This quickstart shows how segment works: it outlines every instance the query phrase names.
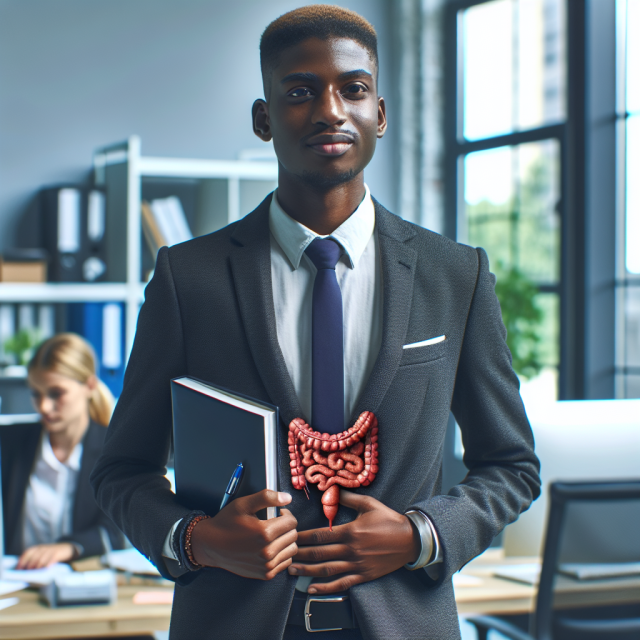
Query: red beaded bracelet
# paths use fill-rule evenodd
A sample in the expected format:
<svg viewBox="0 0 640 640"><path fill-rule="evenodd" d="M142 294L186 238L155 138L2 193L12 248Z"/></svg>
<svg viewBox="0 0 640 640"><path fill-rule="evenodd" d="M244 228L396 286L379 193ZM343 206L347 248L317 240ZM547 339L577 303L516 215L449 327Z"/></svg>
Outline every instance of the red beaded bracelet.
<svg viewBox="0 0 640 640"><path fill-rule="evenodd" d="M191 542L191 536L196 524L203 520L210 518L210 516L206 515L198 515L192 519L189 523L185 534L184 543L184 548L187 558L192 565L196 568L200 568L204 565L199 564L195 559L193 555L192 547Z"/></svg>

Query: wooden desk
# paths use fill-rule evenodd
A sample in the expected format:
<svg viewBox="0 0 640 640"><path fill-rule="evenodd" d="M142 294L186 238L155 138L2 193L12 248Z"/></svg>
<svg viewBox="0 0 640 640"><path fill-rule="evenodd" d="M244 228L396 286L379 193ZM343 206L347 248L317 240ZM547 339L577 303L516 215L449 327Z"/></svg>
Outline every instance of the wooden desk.
<svg viewBox="0 0 640 640"><path fill-rule="evenodd" d="M23 640L66 639L96 636L148 635L155 631L166 630L169 625L171 605L133 605L133 595L139 591L156 591L164 587L121 585L118 589L118 602L111 606L76 607L53 609L39 602L37 592L25 590L14 595L20 598L20 603L0 612L0 640ZM531 558L503 558L499 552L490 550L467 565L462 573L480 579L480 583L474 586L455 586L458 609L461 614L514 614L531 612L535 604L535 587L491 576L497 565L531 562ZM560 577L558 581L559 605L565 607L634 602L640 600L640 578L580 583Z"/></svg>
<svg viewBox="0 0 640 640"><path fill-rule="evenodd" d="M124 585L118 587L118 600L114 605L86 606L52 609L39 601L39 595L36 591L26 590L13 594L20 599L19 604L0 611L0 638L8 640L32 640L72 638L98 636L147 635L155 631L168 629L172 605L141 605L133 604L133 596L138 591L158 591L158 587Z"/></svg>
<svg viewBox="0 0 640 640"><path fill-rule="evenodd" d="M460 614L518 614L531 613L535 607L537 587L495 577L491 574L500 566L535 562L537 558L505 558L500 550L490 549L467 565L462 573L483 580L479 585L456 587L454 582L456 600ZM640 578L636 577L607 580L578 581L564 576L557 576L555 586L557 608L570 608L637 603L640 599Z"/></svg>

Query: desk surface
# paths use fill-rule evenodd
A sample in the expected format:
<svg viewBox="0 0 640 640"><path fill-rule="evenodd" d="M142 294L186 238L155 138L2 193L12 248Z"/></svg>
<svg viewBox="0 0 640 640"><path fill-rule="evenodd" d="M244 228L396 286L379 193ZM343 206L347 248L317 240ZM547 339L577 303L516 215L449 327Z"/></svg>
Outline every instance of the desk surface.
<svg viewBox="0 0 640 640"><path fill-rule="evenodd" d="M147 635L155 631L168 629L171 610L171 605L141 605L133 604L133 595L140 591L158 590L158 588L141 586L124 585L118 587L118 600L114 605L75 607L52 609L39 601L39 594L31 590L22 591L6 597L19 596L19 604L0 611L0 638L9 640L61 639L68 639L78 637L132 635Z"/></svg>
<svg viewBox="0 0 640 640"><path fill-rule="evenodd" d="M118 601L114 605L52 609L39 602L37 592L25 591L12 594L20 598L20 603L0 612L0 639L23 640L42 640L46 638L72 638L97 636L144 635L168 628L172 605L133 605L133 595L140 591L157 591L163 587L123 585L118 587ZM531 558L503 558L499 553L490 550L466 566L462 575L474 576L482 581L473 586L455 586L458 609L461 614L499 614L532 612L535 602L535 587L491 576L497 565L531 562ZM580 583L560 577L557 584L559 605L569 607L596 604L636 602L640 596L640 578Z"/></svg>

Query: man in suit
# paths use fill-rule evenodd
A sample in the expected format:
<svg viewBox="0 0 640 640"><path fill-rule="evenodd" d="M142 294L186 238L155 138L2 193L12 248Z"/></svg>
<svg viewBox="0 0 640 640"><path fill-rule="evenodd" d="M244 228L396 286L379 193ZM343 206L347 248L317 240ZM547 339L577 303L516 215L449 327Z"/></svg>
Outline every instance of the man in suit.
<svg viewBox="0 0 640 640"><path fill-rule="evenodd" d="M154 276L147 290L122 394L101 457L92 477L98 501L136 546L177 583L171 626L171 638L297 638L316 628L341 627L316 636L341 639L460 638L451 577L524 510L539 493L538 463L509 353L486 254L400 220L371 198L362 174L386 128L385 101L377 95L378 64L375 31L362 17L336 7L317 5L290 12L267 27L260 45L265 98L253 104L254 132L263 140L273 140L279 163L278 188L250 215L218 232L159 252ZM163 477L171 433L170 378L188 374L279 406L282 421L278 435L279 493L267 491L233 501L218 514L204 520L178 503ZM311 301L317 269L307 249L327 237L338 245L340 257L334 267L344 310L344 405L345 429L365 410L374 412L379 422L380 471L370 486L340 493L341 506L331 532L327 529L317 490L310 490L310 499L291 485L286 426L298 416L310 422L313 412ZM444 438L451 409L462 429L469 475L446 495L440 495ZM263 522L254 515L261 507L287 505L280 517ZM340 603L312 602L339 593Z"/></svg>

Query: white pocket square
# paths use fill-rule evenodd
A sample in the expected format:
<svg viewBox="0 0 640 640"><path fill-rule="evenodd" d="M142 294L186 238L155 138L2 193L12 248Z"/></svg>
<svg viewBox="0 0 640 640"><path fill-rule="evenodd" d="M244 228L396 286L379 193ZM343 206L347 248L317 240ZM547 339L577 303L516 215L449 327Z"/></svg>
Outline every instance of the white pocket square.
<svg viewBox="0 0 640 640"><path fill-rule="evenodd" d="M408 349L420 347L427 346L443 342L446 338L445 334L440 336L436 337L426 340L405 345L403 345L403 349Z"/></svg>

